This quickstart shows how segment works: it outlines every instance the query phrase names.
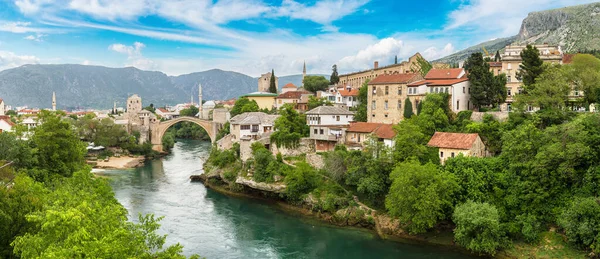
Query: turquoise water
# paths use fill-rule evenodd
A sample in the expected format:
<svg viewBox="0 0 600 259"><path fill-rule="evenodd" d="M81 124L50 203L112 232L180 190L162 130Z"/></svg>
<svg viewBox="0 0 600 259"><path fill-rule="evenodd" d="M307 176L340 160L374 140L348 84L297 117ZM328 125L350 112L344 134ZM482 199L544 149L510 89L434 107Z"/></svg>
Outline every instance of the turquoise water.
<svg viewBox="0 0 600 259"><path fill-rule="evenodd" d="M162 159L147 162L143 167L132 170L121 170L105 171L111 180L117 198L136 219L138 213L153 213L158 216L164 216L161 225L160 233L168 235L167 244L182 243L185 255L198 254L207 258L377 258L468 258L466 255L432 246L405 244L382 240L369 231L332 227L315 220L299 217L285 213L264 202L254 200L228 197L207 189L200 183L190 183L189 175L202 173L202 165L210 150L210 143L197 141L183 140L176 143L172 154Z"/></svg>

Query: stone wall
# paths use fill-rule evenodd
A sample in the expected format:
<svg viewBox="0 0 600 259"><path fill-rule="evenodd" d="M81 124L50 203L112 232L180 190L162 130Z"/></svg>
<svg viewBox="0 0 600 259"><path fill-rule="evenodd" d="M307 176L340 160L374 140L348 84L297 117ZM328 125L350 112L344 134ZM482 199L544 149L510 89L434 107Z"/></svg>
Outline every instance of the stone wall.
<svg viewBox="0 0 600 259"><path fill-rule="evenodd" d="M217 147L221 150L231 149L233 146L235 135L231 134L229 134L217 141Z"/></svg>
<svg viewBox="0 0 600 259"><path fill-rule="evenodd" d="M483 118L485 114L489 114L491 115L497 120L501 122L508 120L509 112L473 112L471 118L472 121L481 122L483 121Z"/></svg>
<svg viewBox="0 0 600 259"><path fill-rule="evenodd" d="M252 158L252 154L251 145L253 142L252 140L248 139L241 139L239 143L240 143L240 157L243 162L245 162L249 159Z"/></svg>
<svg viewBox="0 0 600 259"><path fill-rule="evenodd" d="M306 162L315 168L319 169L323 169L324 167L324 161L322 156L318 154L314 153L307 153L306 156Z"/></svg>
<svg viewBox="0 0 600 259"><path fill-rule="evenodd" d="M279 147L274 143L273 142L270 146L271 152L276 156L279 152L280 153L284 156L300 156L298 155L313 153L315 149L314 148L314 140L306 138L302 138L299 143L298 147L294 148Z"/></svg>
<svg viewBox="0 0 600 259"><path fill-rule="evenodd" d="M224 124L230 120L230 113L228 109L222 108L216 108L218 109L214 109L213 112L212 118L214 122L218 122L219 123Z"/></svg>

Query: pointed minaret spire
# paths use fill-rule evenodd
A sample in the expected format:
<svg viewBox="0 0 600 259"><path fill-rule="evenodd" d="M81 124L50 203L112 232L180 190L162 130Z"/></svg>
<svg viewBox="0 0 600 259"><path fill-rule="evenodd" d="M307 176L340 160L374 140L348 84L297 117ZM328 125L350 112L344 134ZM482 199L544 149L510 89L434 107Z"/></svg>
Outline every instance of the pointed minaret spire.
<svg viewBox="0 0 600 259"><path fill-rule="evenodd" d="M199 83L198 87L199 95L198 93L199 103L199 118L202 118L203 117L202 100L203 96L202 95L202 87L200 83Z"/></svg>
<svg viewBox="0 0 600 259"><path fill-rule="evenodd" d="M117 114L116 101L114 101L113 108L113 114Z"/></svg>
<svg viewBox="0 0 600 259"><path fill-rule="evenodd" d="M56 97L55 92L53 92L52 97L52 110L55 111L56 111Z"/></svg>
<svg viewBox="0 0 600 259"><path fill-rule="evenodd" d="M304 79L306 75L306 63L304 60L303 69L302 84L303 87L304 85Z"/></svg>

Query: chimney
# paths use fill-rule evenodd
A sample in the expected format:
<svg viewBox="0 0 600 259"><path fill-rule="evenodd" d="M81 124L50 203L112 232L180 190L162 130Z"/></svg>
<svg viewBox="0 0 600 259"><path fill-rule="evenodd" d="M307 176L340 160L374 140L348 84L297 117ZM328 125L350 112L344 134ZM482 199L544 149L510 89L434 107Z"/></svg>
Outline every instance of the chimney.
<svg viewBox="0 0 600 259"><path fill-rule="evenodd" d="M378 63L379 65L378 61L375 61L374 64L374 69L378 69Z"/></svg>

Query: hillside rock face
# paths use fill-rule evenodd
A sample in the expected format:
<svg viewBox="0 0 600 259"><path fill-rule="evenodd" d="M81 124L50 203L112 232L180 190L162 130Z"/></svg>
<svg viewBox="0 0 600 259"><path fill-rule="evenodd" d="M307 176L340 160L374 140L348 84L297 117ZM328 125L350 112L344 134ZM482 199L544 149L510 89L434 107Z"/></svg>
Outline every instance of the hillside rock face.
<svg viewBox="0 0 600 259"><path fill-rule="evenodd" d="M517 43L531 43L538 44L547 43L553 45L560 45L566 52L573 52L588 49L600 49L600 3L593 3L591 4L574 6L551 10L530 13L523 22L517 37Z"/></svg>

